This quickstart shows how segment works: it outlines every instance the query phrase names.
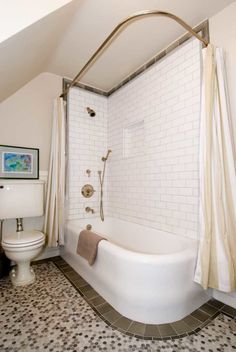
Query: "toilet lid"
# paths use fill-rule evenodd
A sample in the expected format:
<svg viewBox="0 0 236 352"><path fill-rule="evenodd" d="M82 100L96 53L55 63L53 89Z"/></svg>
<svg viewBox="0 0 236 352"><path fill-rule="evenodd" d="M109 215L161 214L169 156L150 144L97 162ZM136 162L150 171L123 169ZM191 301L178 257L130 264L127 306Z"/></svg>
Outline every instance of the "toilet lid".
<svg viewBox="0 0 236 352"><path fill-rule="evenodd" d="M10 245L20 245L24 244L35 243L43 239L44 239L44 234L41 232L36 230L32 230L30 231L25 231L17 232L4 236L4 238L3 242Z"/></svg>

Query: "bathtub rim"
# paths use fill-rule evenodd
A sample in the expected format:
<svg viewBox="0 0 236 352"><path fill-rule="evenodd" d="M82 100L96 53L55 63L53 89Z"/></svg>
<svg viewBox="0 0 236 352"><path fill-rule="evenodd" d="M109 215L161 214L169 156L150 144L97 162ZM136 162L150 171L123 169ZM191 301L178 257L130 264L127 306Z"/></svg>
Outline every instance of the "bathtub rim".
<svg viewBox="0 0 236 352"><path fill-rule="evenodd" d="M100 241L98 245L98 256L99 254L99 248L103 248L105 251L109 250L113 254L122 258L127 258L127 254L132 261L138 260L144 263L159 263L157 264L163 263L163 264L168 262L173 261L173 255L176 261L182 261L183 255L184 255L186 259L190 256L197 255L198 242L200 241L181 236L168 232L166 232L170 236L174 236L177 240L179 236L184 244L184 248L177 251L176 252L155 254L151 253L140 252L126 248L119 244L114 242L108 238L108 239ZM84 229L79 222L87 220L88 219L75 219L71 220L67 220L65 226L65 231L72 231L74 235L77 235L77 240L78 242L80 232ZM142 227L148 229L149 227L142 225L134 223L134 224ZM159 231L164 235L165 231L160 230L152 228L154 230ZM77 221L80 227L75 228L74 226ZM109 219L117 219L115 218L109 217ZM100 232L95 232L103 236ZM77 245L75 249L75 255L76 254ZM68 224L73 225L68 227ZM125 222L127 221L121 220Z"/></svg>

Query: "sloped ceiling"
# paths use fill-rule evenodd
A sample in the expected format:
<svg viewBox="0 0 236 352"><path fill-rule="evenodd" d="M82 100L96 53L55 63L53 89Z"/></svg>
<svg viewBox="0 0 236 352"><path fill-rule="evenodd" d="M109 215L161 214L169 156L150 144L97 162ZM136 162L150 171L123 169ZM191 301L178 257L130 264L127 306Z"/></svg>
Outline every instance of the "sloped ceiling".
<svg viewBox="0 0 236 352"><path fill-rule="evenodd" d="M196 1L182 0L140 0L132 1L110 0L74 0L74 1L37 22L0 44L0 75L1 79L0 90L0 101L6 98L38 74L45 71L69 78L73 78L102 42L120 21L134 12L150 9L156 9L174 13L193 26L210 17L234 1L232 0L200 0ZM170 20L159 18L148 18L134 23L118 36L115 42L101 56L94 66L84 76L81 82L107 91L145 62L185 32L179 25Z"/></svg>
<svg viewBox="0 0 236 352"><path fill-rule="evenodd" d="M54 54L63 33L66 29L70 20L71 16L73 16L74 10L73 3L70 3L45 17L4 41L0 43L0 101L5 99L42 72L47 72L48 62Z"/></svg>
<svg viewBox="0 0 236 352"><path fill-rule="evenodd" d="M5 1L0 1L0 42L4 41L25 28L30 25L60 8L74 0L44 0L36 1L32 2L32 0L22 0L18 1L14 0L9 0Z"/></svg>

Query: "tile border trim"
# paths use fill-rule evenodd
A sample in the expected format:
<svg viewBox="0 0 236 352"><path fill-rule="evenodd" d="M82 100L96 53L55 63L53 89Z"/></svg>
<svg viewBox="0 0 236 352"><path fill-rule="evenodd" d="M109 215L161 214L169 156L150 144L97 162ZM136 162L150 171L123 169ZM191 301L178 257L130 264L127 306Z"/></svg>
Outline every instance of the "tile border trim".
<svg viewBox="0 0 236 352"><path fill-rule="evenodd" d="M113 329L117 330L126 335L145 340L158 340L179 339L189 335L196 334L215 319L219 314L224 314L231 318L236 319L236 309L226 305L214 299L209 300L209 301L188 316L179 321L167 324L146 324L133 321L123 316L107 303L104 298L99 295L63 258L59 256L46 259L36 262L38 264L48 262L52 262L63 274L70 283L89 305L98 316L109 326ZM147 329L152 329L156 330L156 334L147 334ZM132 331L131 327L136 325L136 333L134 328ZM140 328L144 333L139 333ZM112 314L114 319L111 318Z"/></svg>
<svg viewBox="0 0 236 352"><path fill-rule="evenodd" d="M148 69L154 64L162 59L171 52L184 43L193 36L190 33L186 33L183 35L168 46L168 47L161 51L148 61L123 80L108 91L106 91L81 83L75 83L74 87L80 88L100 95L108 97L109 96L134 79ZM198 25L192 28L198 33L201 32L203 38L210 42L209 25L209 21L205 20ZM63 78L62 85L63 92L69 83L71 83L71 79Z"/></svg>

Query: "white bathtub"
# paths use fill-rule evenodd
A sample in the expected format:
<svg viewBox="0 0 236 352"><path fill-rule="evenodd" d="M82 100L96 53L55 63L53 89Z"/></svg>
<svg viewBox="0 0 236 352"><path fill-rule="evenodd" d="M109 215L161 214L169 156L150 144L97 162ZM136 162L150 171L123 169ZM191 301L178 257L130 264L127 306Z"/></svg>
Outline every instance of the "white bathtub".
<svg viewBox="0 0 236 352"><path fill-rule="evenodd" d="M62 257L109 303L120 313L130 319L140 322L152 324L169 323L180 319L189 314L209 299L207 293L197 284L193 282L194 269L198 242L171 234L113 218L107 218L104 223L97 219L67 221L66 229L66 236L65 245L62 251ZM89 265L86 260L76 254L77 243L80 232L89 222L92 226L94 231L98 232L109 240L99 242L97 258L93 266Z"/></svg>

